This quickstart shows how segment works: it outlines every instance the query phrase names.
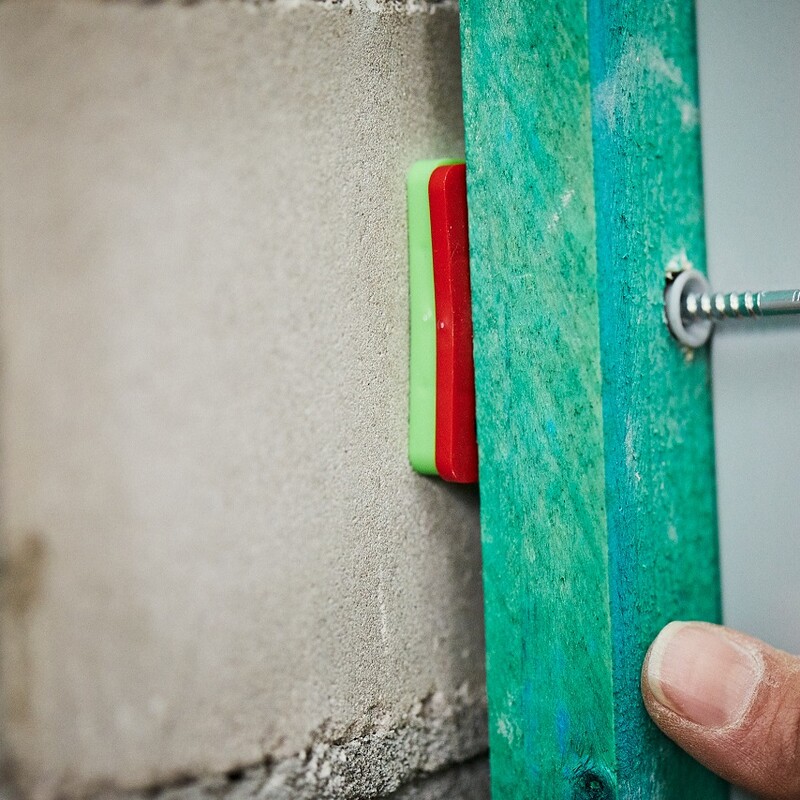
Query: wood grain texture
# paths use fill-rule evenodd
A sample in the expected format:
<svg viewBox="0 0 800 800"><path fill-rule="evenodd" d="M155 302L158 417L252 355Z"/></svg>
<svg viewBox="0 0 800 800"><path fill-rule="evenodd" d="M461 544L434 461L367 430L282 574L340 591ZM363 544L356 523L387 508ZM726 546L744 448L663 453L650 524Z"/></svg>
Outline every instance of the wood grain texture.
<svg viewBox="0 0 800 800"><path fill-rule="evenodd" d="M661 309L666 269L690 261L702 270L704 261L692 4L679 0L651 5L643 2L462 0L462 36L481 490L493 794L495 798L718 798L725 788L660 735L644 714L637 685L646 647L664 621L673 618L719 618L719 608L712 440L707 363L702 353L690 360L668 336Z"/></svg>
<svg viewBox="0 0 800 800"><path fill-rule="evenodd" d="M606 785L614 772L611 636L605 494L588 53L582 2L527 4L523 1L469 0L461 5L479 449L493 794L495 798L559 798L596 777Z"/></svg>
<svg viewBox="0 0 800 800"><path fill-rule="evenodd" d="M671 619L720 619L720 608L710 384L706 349L688 355L674 342L662 320L665 269L691 264L705 272L705 256L694 12L692 0L648 2L589 0L589 22L596 194L598 257L612 625L614 632L615 736L621 798L722 798L725 788L653 727L638 697L639 674L645 650L662 626Z"/></svg>

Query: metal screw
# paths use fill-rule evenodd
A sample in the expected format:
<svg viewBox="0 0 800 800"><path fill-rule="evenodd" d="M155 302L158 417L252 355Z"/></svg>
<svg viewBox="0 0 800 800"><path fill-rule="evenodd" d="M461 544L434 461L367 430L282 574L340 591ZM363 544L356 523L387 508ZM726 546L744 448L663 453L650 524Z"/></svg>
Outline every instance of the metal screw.
<svg viewBox="0 0 800 800"><path fill-rule="evenodd" d="M688 347L695 348L705 345L711 336L715 322L724 320L800 314L800 290L733 293L715 293L704 275L696 270L688 269L679 273L668 286L665 293L665 309L668 326L676 339Z"/></svg>

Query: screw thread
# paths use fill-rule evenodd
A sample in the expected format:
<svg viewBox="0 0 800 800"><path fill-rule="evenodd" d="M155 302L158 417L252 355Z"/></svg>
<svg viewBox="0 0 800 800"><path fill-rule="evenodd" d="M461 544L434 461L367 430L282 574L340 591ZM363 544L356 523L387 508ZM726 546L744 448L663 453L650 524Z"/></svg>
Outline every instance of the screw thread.
<svg viewBox="0 0 800 800"><path fill-rule="evenodd" d="M789 291L728 293L690 293L685 296L683 311L688 320L706 320L715 321L726 319L747 318L792 314L800 314L800 290L787 290Z"/></svg>

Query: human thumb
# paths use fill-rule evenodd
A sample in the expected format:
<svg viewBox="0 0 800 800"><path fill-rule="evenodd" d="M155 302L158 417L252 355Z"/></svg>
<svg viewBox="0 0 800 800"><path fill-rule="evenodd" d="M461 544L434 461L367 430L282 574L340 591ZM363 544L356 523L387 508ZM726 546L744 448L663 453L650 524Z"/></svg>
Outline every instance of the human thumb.
<svg viewBox="0 0 800 800"><path fill-rule="evenodd" d="M699 622L672 622L663 629L649 649L642 671L642 689L645 705L650 715L662 731L696 759L724 778L765 799L782 800L800 797L800 659L725 627Z"/></svg>

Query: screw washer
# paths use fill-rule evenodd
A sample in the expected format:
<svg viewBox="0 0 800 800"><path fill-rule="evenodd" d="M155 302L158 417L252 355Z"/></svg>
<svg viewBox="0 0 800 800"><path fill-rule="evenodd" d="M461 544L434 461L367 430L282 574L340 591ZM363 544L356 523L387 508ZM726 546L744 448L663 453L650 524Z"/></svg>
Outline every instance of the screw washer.
<svg viewBox="0 0 800 800"><path fill-rule="evenodd" d="M680 272L665 290L665 313L669 329L678 341L690 348L699 348L708 342L716 321L791 315L800 315L800 290L787 290L737 293L714 293L706 277L697 270L687 269Z"/></svg>

